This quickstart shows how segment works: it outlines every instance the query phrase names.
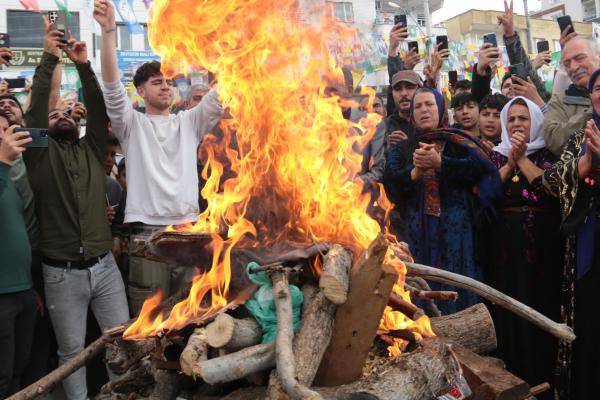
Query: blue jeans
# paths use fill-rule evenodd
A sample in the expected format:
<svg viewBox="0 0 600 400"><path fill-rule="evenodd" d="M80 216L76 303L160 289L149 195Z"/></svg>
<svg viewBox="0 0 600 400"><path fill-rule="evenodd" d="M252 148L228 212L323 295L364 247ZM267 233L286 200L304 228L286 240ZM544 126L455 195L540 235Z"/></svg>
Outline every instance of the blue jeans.
<svg viewBox="0 0 600 400"><path fill-rule="evenodd" d="M52 267L44 264L43 269L45 292L47 306L57 339L59 361L61 365L78 354L84 349L88 308L91 304L92 310L102 330L114 327L128 320L129 314L123 281L112 253L109 252L104 258L92 267L82 270ZM65 379L63 385L68 400L86 400L87 394L85 368L81 368Z"/></svg>

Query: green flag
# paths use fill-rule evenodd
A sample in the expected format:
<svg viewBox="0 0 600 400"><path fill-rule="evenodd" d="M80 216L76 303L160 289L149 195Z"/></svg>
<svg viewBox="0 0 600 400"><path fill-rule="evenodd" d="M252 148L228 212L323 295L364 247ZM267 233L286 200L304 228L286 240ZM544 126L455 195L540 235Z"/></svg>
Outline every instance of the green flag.
<svg viewBox="0 0 600 400"><path fill-rule="evenodd" d="M69 10L68 11L67 1L69 0L55 0L55 2L57 6L60 11L64 11L67 17L69 23L70 21L71 23L72 16Z"/></svg>

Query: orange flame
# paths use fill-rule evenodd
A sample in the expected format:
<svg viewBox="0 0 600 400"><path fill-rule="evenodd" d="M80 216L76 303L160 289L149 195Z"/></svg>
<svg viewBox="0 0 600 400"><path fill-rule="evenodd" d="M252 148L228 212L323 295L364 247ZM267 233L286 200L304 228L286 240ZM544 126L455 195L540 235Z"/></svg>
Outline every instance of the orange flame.
<svg viewBox="0 0 600 400"><path fill-rule="evenodd" d="M149 299L136 323L125 332L125 337L136 338L151 336L165 330L181 328L197 315L210 315L226 305L230 278L230 252L235 245L265 245L284 239L302 242L327 241L345 244L355 249L357 254L373 240L380 230L379 224L365 213L371 197L364 194L362 183L356 178L361 168L360 150L373 135L380 116L373 113L359 123L352 123L343 118L341 108L354 104L341 96L328 96L327 88L335 88L337 94L343 94L345 87L342 73L328 49L328 40L333 36L343 39L352 33L348 28L330 21L311 18L312 24L298 21L299 10L296 0L205 0L201 2L178 0L155 0L152 7L149 40L155 52L161 55L163 71L167 76L193 67L215 71L218 75L218 92L231 111L233 120L223 126L227 144L235 131L238 150L206 144L206 166L202 173L207 182L201 193L209 205L194 225L185 226L187 230L213 234L214 259L210 271L195 278L189 298L175 306L166 320L156 316L156 298ZM386 327L410 323L386 311ZM223 149L233 176L223 181ZM390 259L400 269L404 266L398 259ZM397 292L404 292L399 281ZM374 97L373 90L363 92Z"/></svg>

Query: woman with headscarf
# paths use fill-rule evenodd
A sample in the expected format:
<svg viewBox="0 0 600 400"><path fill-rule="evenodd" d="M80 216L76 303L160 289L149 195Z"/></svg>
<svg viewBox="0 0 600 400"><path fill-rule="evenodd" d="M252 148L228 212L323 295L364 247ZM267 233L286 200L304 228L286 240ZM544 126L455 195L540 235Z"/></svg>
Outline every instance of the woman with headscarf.
<svg viewBox="0 0 600 400"><path fill-rule="evenodd" d="M571 346L564 342L560 342L558 356L558 396L562 399L589 399L598 398L597 382L600 377L600 343L598 336L600 325L598 314L600 307L600 218L600 118L600 70L596 70L589 79L589 87L593 108L593 119L589 120L584 129L574 132L564 148L559 160L543 174L543 183L546 190L560 200L561 214L560 232L566 237L565 254L562 273L563 277L561 297L561 320L574 328L577 337Z"/></svg>
<svg viewBox="0 0 600 400"><path fill-rule="evenodd" d="M563 241L558 230L560 218L558 201L544 193L541 177L545 169L550 168L555 159L545 146L543 127L544 116L537 104L523 97L515 97L505 105L501 112L501 143L493 149L491 158L499 170L503 185L504 197L498 208L497 219L490 231L490 253L486 262L485 279L487 283L504 293L530 306L554 320L558 320L560 312L559 298L560 290ZM554 383L553 374L557 348L557 340L547 333L517 316L499 307L493 307L492 312L496 328L498 343L498 356L506 363L507 369L534 386L544 382ZM548 391L539 396L540 399L552 398L552 392Z"/></svg>
<svg viewBox="0 0 600 400"><path fill-rule="evenodd" d="M386 162L385 177L386 192L392 194L392 201L402 209L407 226L407 241L416 262L440 268L476 279L482 280L482 268L475 262L474 249L474 233L479 211L490 205L490 199L496 194L501 193L498 171L490 160L483 145L476 139L461 131L447 128L447 121L443 98L439 92L429 88L419 88L415 93L411 103L411 120L417 132L417 142L409 152L399 150L397 146L390 148ZM459 299L455 302L440 302L439 307L444 314L459 311L480 301L476 295L459 290ZM456 288L431 283L433 290L456 290Z"/></svg>

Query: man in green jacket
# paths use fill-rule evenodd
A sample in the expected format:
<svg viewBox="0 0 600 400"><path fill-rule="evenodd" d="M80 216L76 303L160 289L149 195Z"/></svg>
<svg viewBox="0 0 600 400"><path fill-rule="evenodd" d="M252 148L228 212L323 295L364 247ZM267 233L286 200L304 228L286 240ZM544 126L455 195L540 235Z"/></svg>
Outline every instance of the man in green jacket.
<svg viewBox="0 0 600 400"><path fill-rule="evenodd" d="M108 119L101 89L88 60L86 43L70 39L67 46L58 43L56 35L61 34L49 25L46 35L56 46L60 47L74 63L79 75L88 112L85 136L80 139L78 126L68 111L53 109L47 115L49 141L47 148L31 148L24 157L35 198L36 210L40 228L40 249L43 255L43 269L46 303L57 339L59 362L63 364L81 352L84 348L88 307L92 310L102 330L110 328L129 320L129 314L123 281L111 251L112 238L106 212L106 189L103 162L108 134ZM60 58L49 45L36 71L32 87L32 102L48 100L48 94L43 89L50 86L51 77ZM67 400L85 400L87 396L85 368L81 368L62 381Z"/></svg>
<svg viewBox="0 0 600 400"><path fill-rule="evenodd" d="M11 166L25 149L24 145L32 140L26 132L13 133L16 126L8 127L8 116L0 110L0 222L0 252L2 256L0 263L0 318L0 387L0 398L5 398L19 389L21 376L29 358L35 322L36 304L31 275L31 250L26 229L23 200L10 177Z"/></svg>
<svg viewBox="0 0 600 400"><path fill-rule="evenodd" d="M545 138L548 149L557 156L561 155L563 148L573 133L584 128L587 121L592 118L592 107L589 92L587 88L589 79L593 72L600 67L600 55L597 44L591 40L579 37L575 37L566 42L562 52L561 63L573 83L567 89L563 94L555 94L549 102L544 122Z"/></svg>

